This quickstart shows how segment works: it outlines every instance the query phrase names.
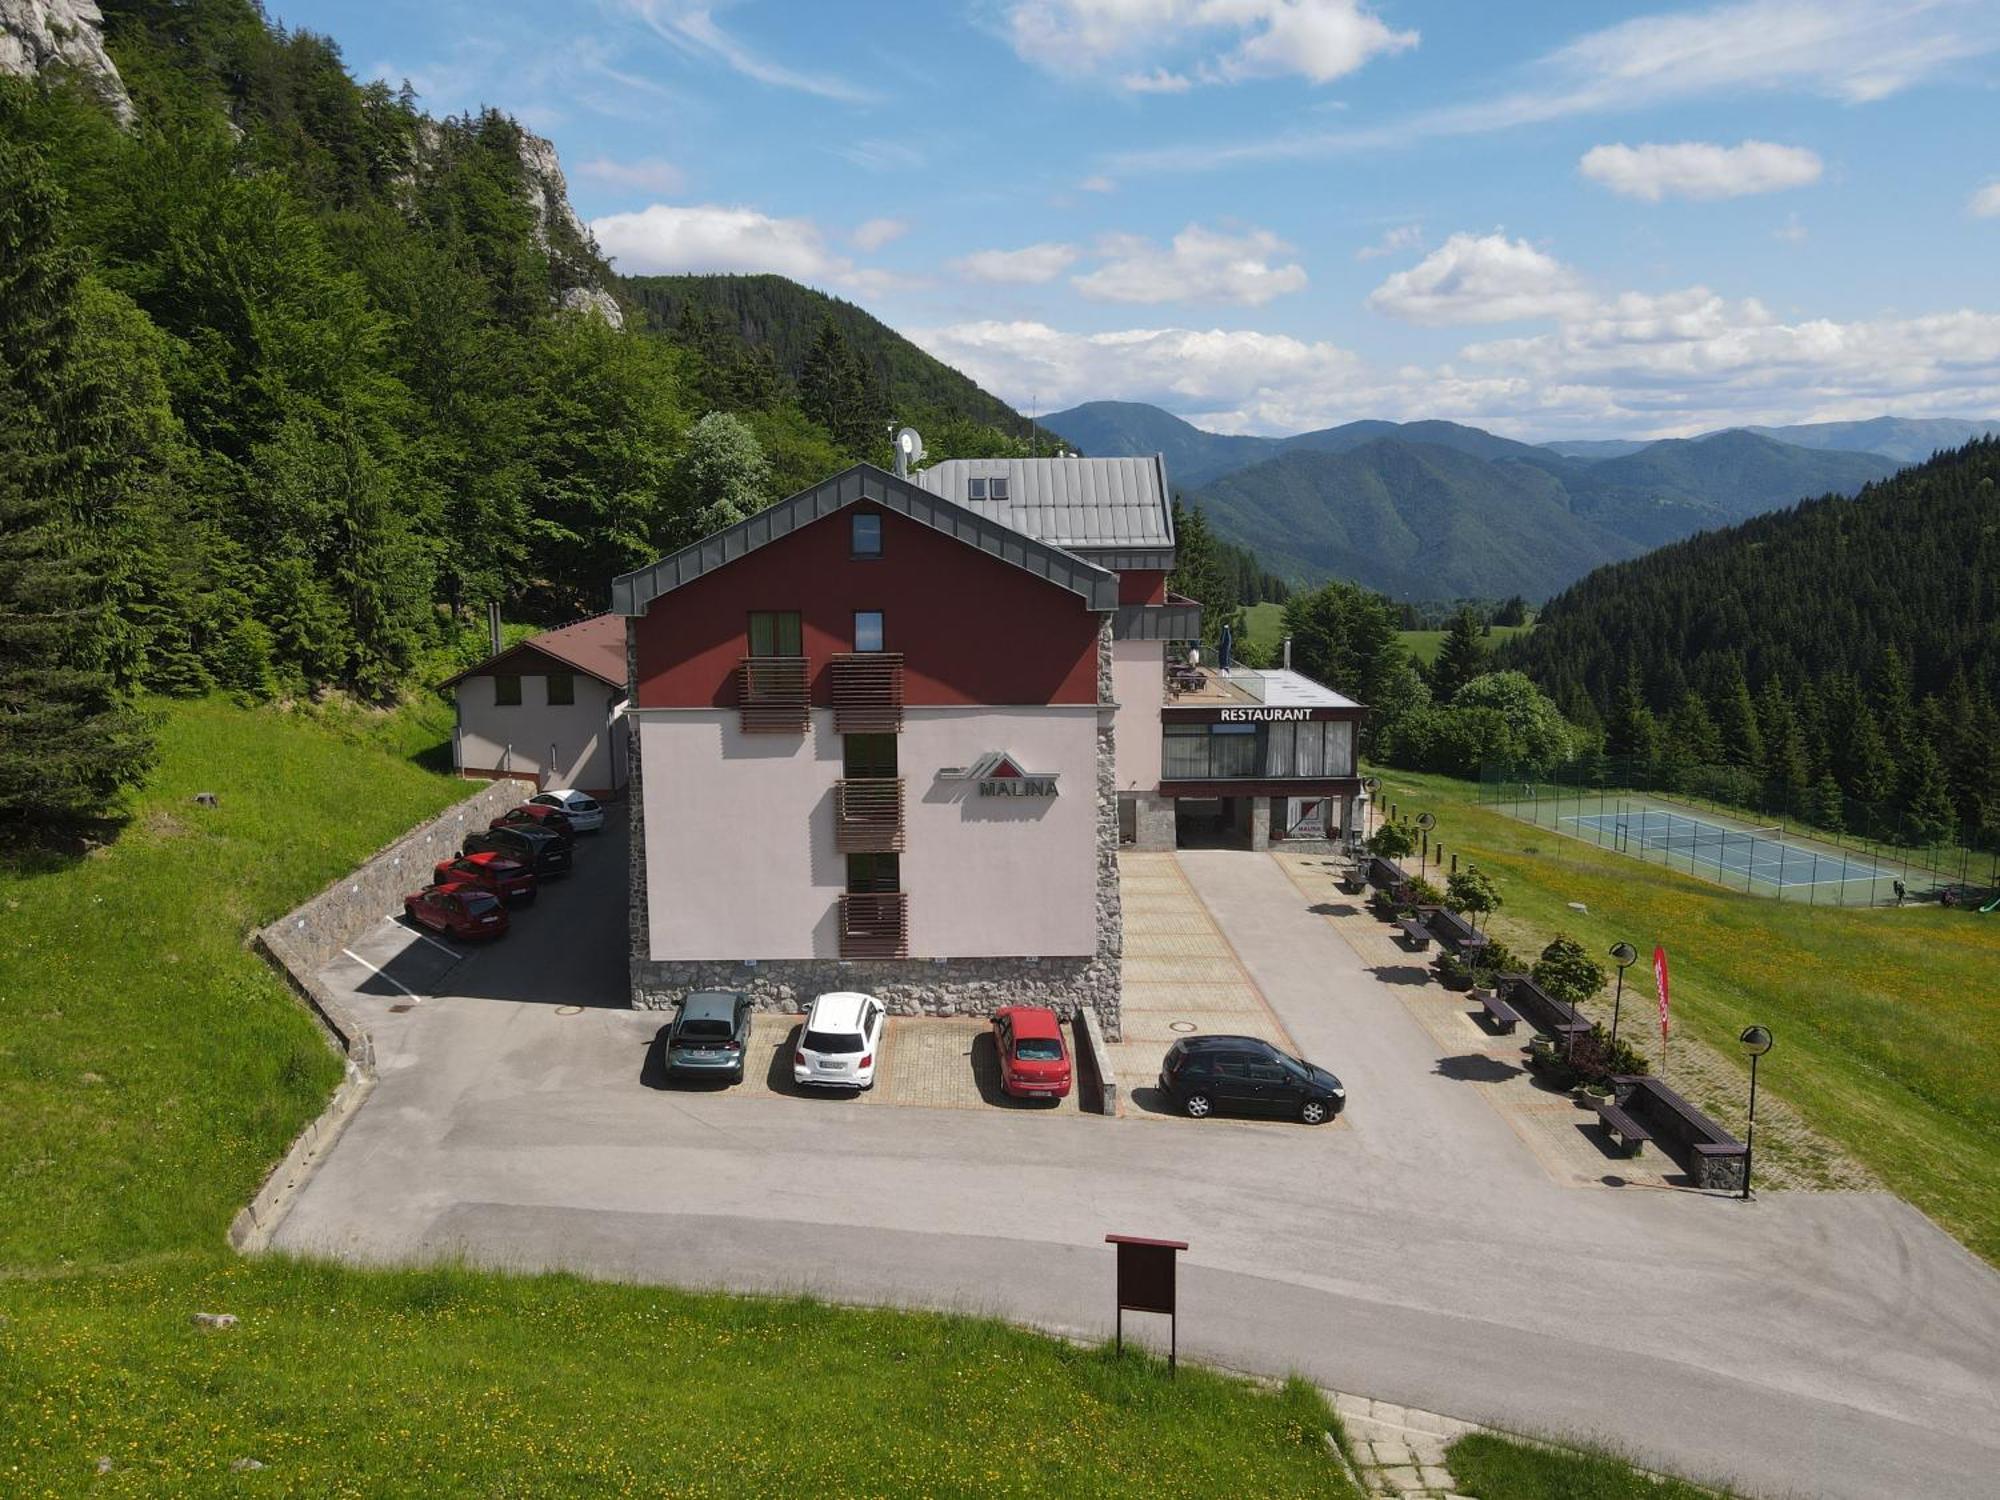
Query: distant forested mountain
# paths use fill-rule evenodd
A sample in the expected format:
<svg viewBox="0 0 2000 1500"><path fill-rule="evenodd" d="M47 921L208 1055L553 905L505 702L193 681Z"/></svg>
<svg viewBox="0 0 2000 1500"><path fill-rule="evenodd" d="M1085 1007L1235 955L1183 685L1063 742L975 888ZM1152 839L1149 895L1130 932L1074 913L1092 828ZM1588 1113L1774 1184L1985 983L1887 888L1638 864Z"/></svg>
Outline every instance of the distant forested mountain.
<svg viewBox="0 0 2000 1500"><path fill-rule="evenodd" d="M1905 464L1919 462L1941 451L1955 449L1979 437L2000 434L2000 421L1982 421L1954 418L1916 419L1886 416L1865 420L1744 429L1788 444L1817 449L1835 449L1879 454Z"/></svg>
<svg viewBox="0 0 2000 1500"><path fill-rule="evenodd" d="M1591 458L1575 458L1455 423L1362 421L1278 439L1212 434L1145 404L1097 402L1045 417L1042 424L1089 454L1164 453L1175 486L1210 514L1219 536L1254 550L1266 566L1305 581L1340 576L1403 598L1545 596L1602 563L1821 493L1848 493L1893 471L1893 462L1872 454L1804 449L1738 430L1702 439L1602 446Z"/></svg>
<svg viewBox="0 0 2000 1500"><path fill-rule="evenodd" d="M2000 442L1989 438L1865 488L1855 498L1826 497L1667 546L1638 559L1600 569L1549 601L1533 633L1503 646L1501 662L1525 669L1574 718L1605 724L1609 750L1632 754L1700 743L1782 793L1768 803L1805 816L1818 788L1824 803L1923 809L1922 826L1937 827L1953 812L1967 827L2000 831Z"/></svg>

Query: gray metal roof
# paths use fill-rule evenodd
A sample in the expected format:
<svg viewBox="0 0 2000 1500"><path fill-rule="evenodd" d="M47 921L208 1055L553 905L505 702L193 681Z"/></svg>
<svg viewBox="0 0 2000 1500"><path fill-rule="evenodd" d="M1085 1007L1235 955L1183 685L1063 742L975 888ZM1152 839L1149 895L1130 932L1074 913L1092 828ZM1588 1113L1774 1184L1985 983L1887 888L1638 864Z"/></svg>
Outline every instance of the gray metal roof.
<svg viewBox="0 0 2000 1500"><path fill-rule="evenodd" d="M1161 455L1146 457L991 459L945 459L913 476L925 489L1028 535L1070 550L1095 551L1116 548L1169 548L1174 545L1170 498ZM969 480L1005 478L1009 495L1002 501L969 497Z"/></svg>
<svg viewBox="0 0 2000 1500"><path fill-rule="evenodd" d="M1119 575L1045 541L1010 528L994 519L865 463L854 466L644 568L620 576L612 582L612 613L627 616L643 615L651 600L849 505L865 501L908 517L1081 596L1091 610L1110 611L1118 607Z"/></svg>

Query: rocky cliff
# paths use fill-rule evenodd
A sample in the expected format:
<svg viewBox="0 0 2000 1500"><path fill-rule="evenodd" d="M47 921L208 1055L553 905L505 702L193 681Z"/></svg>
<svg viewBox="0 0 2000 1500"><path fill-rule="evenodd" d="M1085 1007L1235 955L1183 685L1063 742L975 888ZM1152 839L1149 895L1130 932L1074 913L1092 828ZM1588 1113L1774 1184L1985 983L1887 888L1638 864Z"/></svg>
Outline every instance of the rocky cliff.
<svg viewBox="0 0 2000 1500"><path fill-rule="evenodd" d="M0 0L0 73L33 77L52 67L68 67L91 82L122 123L130 125L135 113L121 77L103 44L103 18L96 0Z"/></svg>
<svg viewBox="0 0 2000 1500"><path fill-rule="evenodd" d="M592 235L571 206L557 151L552 142L522 129L520 136L520 157L527 196L536 218L537 245L549 256L560 302L571 311L597 311L615 328L623 328L622 309L603 283L604 266Z"/></svg>

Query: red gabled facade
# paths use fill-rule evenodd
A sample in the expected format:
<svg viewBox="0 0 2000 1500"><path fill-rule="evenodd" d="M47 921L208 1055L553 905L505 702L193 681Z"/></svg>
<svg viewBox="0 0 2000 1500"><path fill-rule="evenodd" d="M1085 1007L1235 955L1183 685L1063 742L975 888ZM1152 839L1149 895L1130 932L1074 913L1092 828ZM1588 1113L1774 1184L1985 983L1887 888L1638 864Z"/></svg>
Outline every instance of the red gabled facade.
<svg viewBox="0 0 2000 1500"><path fill-rule="evenodd" d="M903 658L903 702L911 706L1089 704L1098 700L1097 651L1100 617L1080 595L900 514L865 502L837 510L654 599L633 621L637 678L633 702L640 708L734 707L738 704L739 666L749 651L749 615L762 611L799 613L812 704L829 704L828 666L834 655L855 651L854 612L881 611L884 649ZM852 555L852 518L856 513L881 516L882 556L863 558Z"/></svg>

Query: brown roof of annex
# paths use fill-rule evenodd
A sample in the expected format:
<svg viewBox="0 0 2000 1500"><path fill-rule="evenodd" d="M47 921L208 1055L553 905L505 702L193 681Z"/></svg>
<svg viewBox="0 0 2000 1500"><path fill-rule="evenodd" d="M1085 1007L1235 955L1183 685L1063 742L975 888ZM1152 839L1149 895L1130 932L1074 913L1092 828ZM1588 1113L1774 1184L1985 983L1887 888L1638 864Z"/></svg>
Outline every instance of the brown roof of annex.
<svg viewBox="0 0 2000 1500"><path fill-rule="evenodd" d="M450 688L469 676L492 673L511 658L526 652L536 652L564 663L617 689L626 687L626 642L624 618L607 612L534 635L446 680L441 686Z"/></svg>

